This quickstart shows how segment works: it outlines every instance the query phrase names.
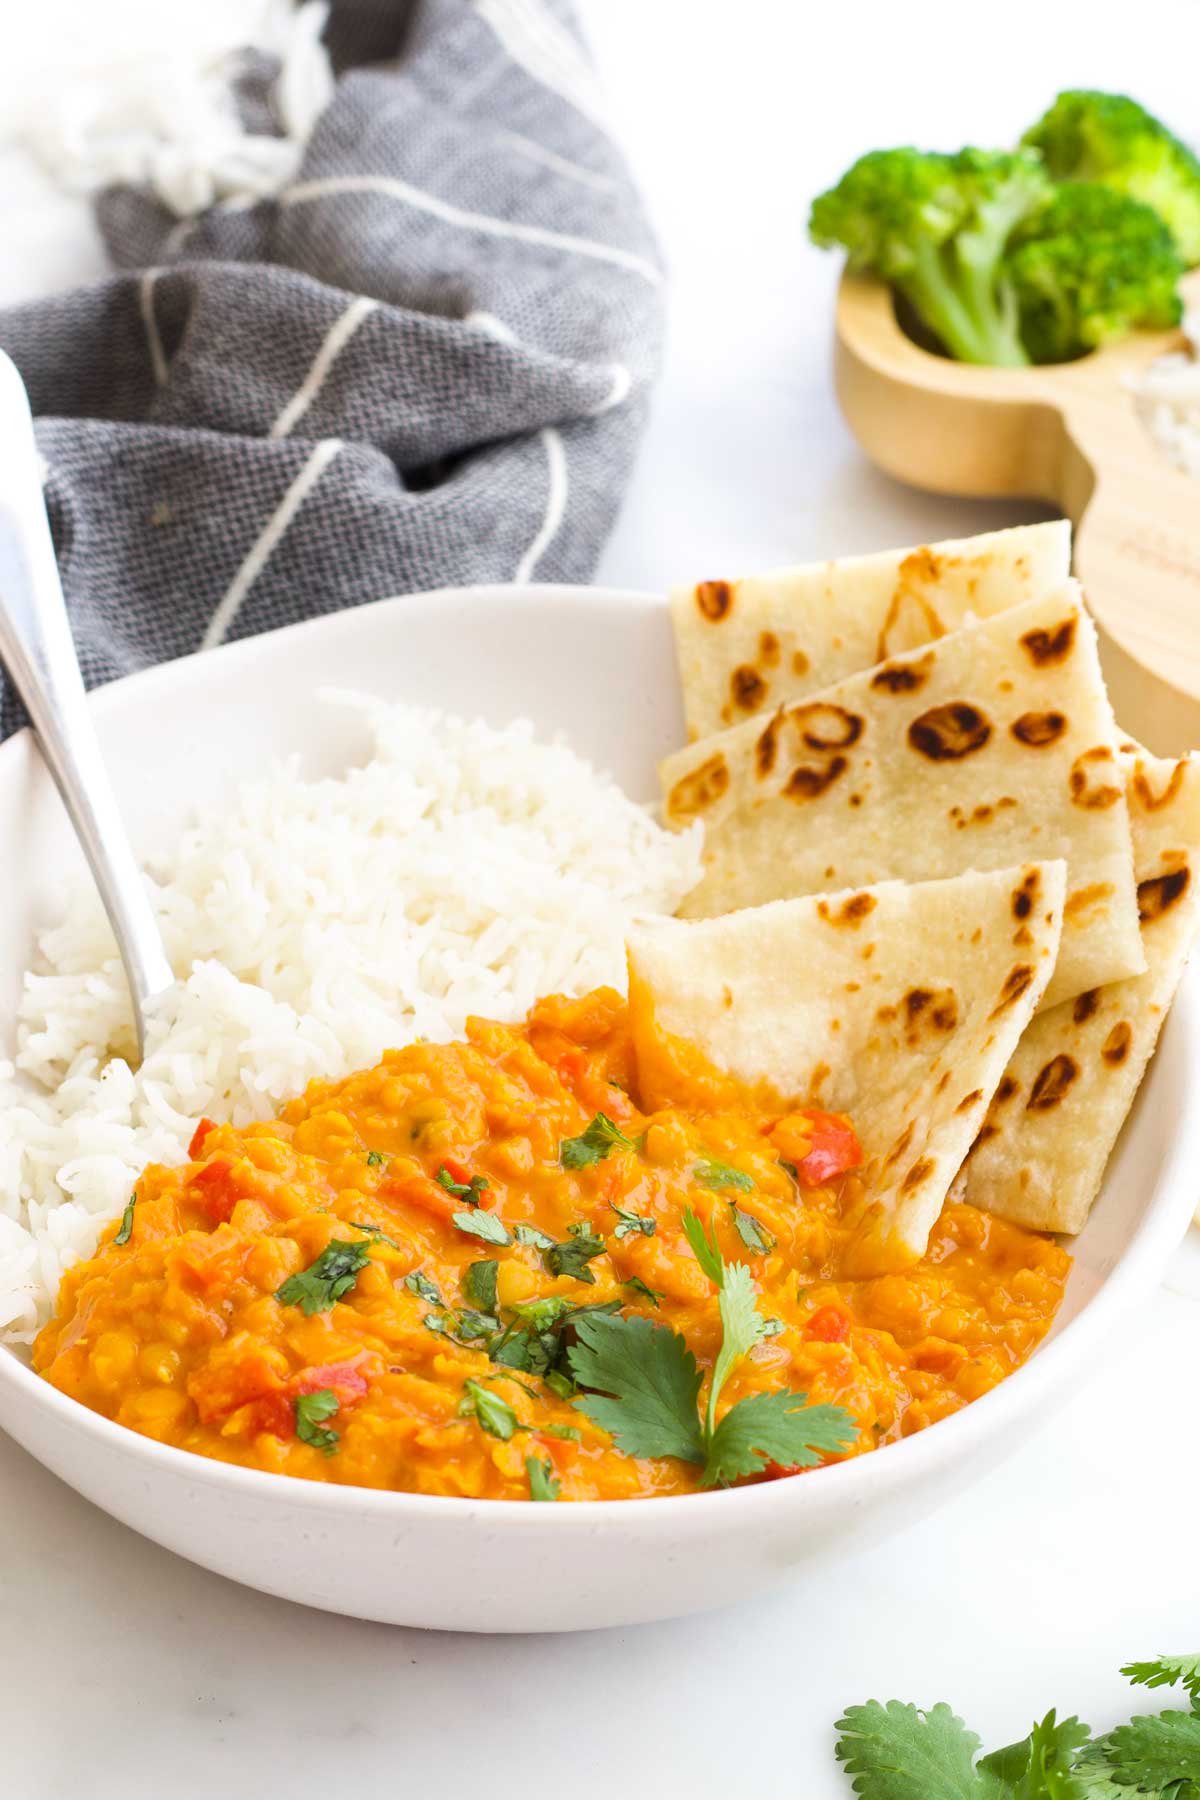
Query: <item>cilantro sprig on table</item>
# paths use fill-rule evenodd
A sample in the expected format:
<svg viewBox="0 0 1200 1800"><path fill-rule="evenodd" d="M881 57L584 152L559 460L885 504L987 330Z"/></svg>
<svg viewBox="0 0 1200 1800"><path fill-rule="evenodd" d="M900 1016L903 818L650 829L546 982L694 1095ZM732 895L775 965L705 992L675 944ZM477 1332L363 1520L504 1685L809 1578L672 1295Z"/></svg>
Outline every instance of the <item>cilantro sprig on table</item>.
<svg viewBox="0 0 1200 1800"><path fill-rule="evenodd" d="M896 1700L851 1706L837 1723L836 1753L861 1800L1115 1800L1140 1795L1166 1800L1200 1800L1200 1655L1126 1664L1121 1673L1145 1687L1182 1686L1191 1701L1190 1709L1140 1715L1097 1739L1075 1716L1060 1720L1053 1708L1023 1740L976 1760L981 1741L943 1701L926 1710Z"/></svg>
<svg viewBox="0 0 1200 1800"><path fill-rule="evenodd" d="M733 1365L767 1334L768 1324L758 1312L751 1276L743 1264L726 1265L716 1241L691 1209L684 1215L684 1228L696 1259L717 1288L723 1340L710 1377L706 1407L699 1411L703 1377L683 1336L642 1316L585 1316L574 1320L576 1343L568 1350L568 1364L577 1384L586 1391L574 1404L612 1437L618 1449L637 1457L675 1456L703 1467L703 1485L725 1485L744 1476L760 1473L770 1461L791 1468L814 1467L823 1452L839 1453L854 1441L854 1419L840 1407L808 1405L806 1395L786 1391L761 1393L738 1402L717 1420L719 1396Z"/></svg>

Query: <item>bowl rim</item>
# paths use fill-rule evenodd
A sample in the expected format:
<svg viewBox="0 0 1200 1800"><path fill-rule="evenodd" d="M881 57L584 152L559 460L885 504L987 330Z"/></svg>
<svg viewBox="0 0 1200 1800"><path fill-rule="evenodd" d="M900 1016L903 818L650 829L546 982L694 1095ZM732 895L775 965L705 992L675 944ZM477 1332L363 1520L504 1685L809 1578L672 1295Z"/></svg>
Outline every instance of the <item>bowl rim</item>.
<svg viewBox="0 0 1200 1800"><path fill-rule="evenodd" d="M546 1508L525 1501L433 1495L314 1480L245 1467L159 1442L96 1412L41 1379L11 1345L0 1345L0 1385L14 1387L19 1398L118 1456L185 1483L225 1492L232 1499L278 1501L301 1511L358 1514L469 1525L494 1521L510 1534L513 1528L588 1533L619 1521L676 1534L685 1523L710 1529L719 1519L732 1526L737 1508L801 1515L801 1507L861 1504L890 1486L913 1485L1002 1431L1005 1423L1030 1408L1037 1392L1059 1394L1117 1317L1159 1281L1171 1253L1185 1235L1194 1207L1190 1176L1200 1158L1200 1105L1185 1105L1175 1117L1152 1199L1130 1242L1077 1315L994 1388L933 1426L859 1456L804 1472L804 1477L696 1493L585 1501ZM579 583L474 584L387 597L184 657L114 680L89 695L89 704L101 718L130 692L171 686L180 671L202 655L216 665L274 655L283 640L325 632L418 602L550 602L566 594L619 605L652 603L667 611L665 595ZM1187 969L1164 1028L1191 1089L1200 1089L1200 966ZM33 739L27 727L0 745L0 773Z"/></svg>

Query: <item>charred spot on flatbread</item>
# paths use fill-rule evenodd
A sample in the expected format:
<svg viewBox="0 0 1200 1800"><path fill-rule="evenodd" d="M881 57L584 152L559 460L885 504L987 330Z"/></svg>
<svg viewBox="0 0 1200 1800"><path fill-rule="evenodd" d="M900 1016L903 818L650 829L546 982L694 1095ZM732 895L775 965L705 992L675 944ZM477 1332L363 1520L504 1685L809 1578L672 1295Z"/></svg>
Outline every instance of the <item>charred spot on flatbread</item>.
<svg viewBox="0 0 1200 1800"><path fill-rule="evenodd" d="M1078 1065L1072 1057L1064 1053L1055 1056L1045 1064L1034 1079L1026 1106L1028 1111L1048 1111L1060 1104L1079 1073Z"/></svg>
<svg viewBox="0 0 1200 1800"><path fill-rule="evenodd" d="M1127 1020L1121 1020L1113 1026L1101 1047L1101 1055L1104 1061L1113 1066L1118 1066L1126 1060L1132 1043L1132 1026Z"/></svg>
<svg viewBox="0 0 1200 1800"><path fill-rule="evenodd" d="M1018 1090L1018 1083L1011 1075L1005 1074L1001 1079L994 1094L992 1103L993 1107L1004 1104L1012 1098Z"/></svg>
<svg viewBox="0 0 1200 1800"><path fill-rule="evenodd" d="M695 598L698 609L704 618L713 623L718 623L727 617L733 606L733 594L731 584L725 581L709 581L698 584L695 590Z"/></svg>
<svg viewBox="0 0 1200 1800"><path fill-rule="evenodd" d="M1167 873L1141 881L1137 886L1139 918L1143 924L1151 923L1159 918L1183 896L1189 886L1190 874L1189 868L1185 865Z"/></svg>
<svg viewBox="0 0 1200 1800"><path fill-rule="evenodd" d="M1075 759L1068 777L1071 800L1086 810L1102 810L1117 804L1123 798L1123 787L1104 777L1115 775L1115 756L1110 746L1102 745L1087 750Z"/></svg>
<svg viewBox="0 0 1200 1800"><path fill-rule="evenodd" d="M759 709L765 700L769 686L756 668L749 664L742 664L735 668L730 677L730 692L733 705L740 710L750 713Z"/></svg>
<svg viewBox="0 0 1200 1800"><path fill-rule="evenodd" d="M800 802L815 798L826 791L845 771L848 765L845 757L836 754L825 766L800 765L793 769L781 792L786 797Z"/></svg>
<svg viewBox="0 0 1200 1800"><path fill-rule="evenodd" d="M929 710L911 722L908 728L908 741L913 748L935 762L959 760L981 749L990 739L992 731L990 723L978 708L965 700L945 703Z"/></svg>
<svg viewBox="0 0 1200 1800"><path fill-rule="evenodd" d="M1056 711L1023 713L1011 726L1010 731L1013 738L1029 747L1040 748L1053 744L1066 732L1068 722L1062 713Z"/></svg>
<svg viewBox="0 0 1200 1800"><path fill-rule="evenodd" d="M929 674L928 659L923 659L917 664L886 664L873 675L871 685L876 690L898 695L916 692L927 682Z"/></svg>
<svg viewBox="0 0 1200 1800"><path fill-rule="evenodd" d="M835 926L857 928L874 909L878 903L874 895L864 891L849 895L838 908L832 910L825 899L818 900L817 911L822 919Z"/></svg>
<svg viewBox="0 0 1200 1800"><path fill-rule="evenodd" d="M760 634L759 641L759 655L764 665L769 668L776 667L780 660L781 650L779 640L775 633L764 629Z"/></svg>
<svg viewBox="0 0 1200 1800"><path fill-rule="evenodd" d="M931 1157L921 1157L910 1168L904 1177L902 1184L902 1191L911 1191L924 1182L936 1170L936 1162Z"/></svg>
<svg viewBox="0 0 1200 1800"><path fill-rule="evenodd" d="M1092 989L1084 992L1077 996L1073 1005L1073 1019L1076 1024L1083 1024L1094 1014L1100 1003L1100 990Z"/></svg>
<svg viewBox="0 0 1200 1800"><path fill-rule="evenodd" d="M915 1131L915 1123L910 1120L900 1135L890 1148L885 1157L883 1167L885 1171L889 1168L904 1155L912 1141Z"/></svg>
<svg viewBox="0 0 1200 1800"><path fill-rule="evenodd" d="M983 1098L983 1089L976 1088L972 1090L961 1099L955 1111L961 1113L969 1111L981 1102Z"/></svg>
<svg viewBox="0 0 1200 1800"><path fill-rule="evenodd" d="M1071 653L1076 633L1076 619L1070 616L1055 627L1034 629L1024 634L1020 641L1035 666L1042 667L1064 661Z"/></svg>
<svg viewBox="0 0 1200 1800"><path fill-rule="evenodd" d="M1077 919L1083 913L1109 899L1114 891L1111 883L1093 883L1071 893L1064 904L1064 918Z"/></svg>
<svg viewBox="0 0 1200 1800"><path fill-rule="evenodd" d="M723 753L717 752L702 764L681 778L672 789L668 797L667 810L672 817L680 818L699 815L723 795L729 787L730 775Z"/></svg>
<svg viewBox="0 0 1200 1800"><path fill-rule="evenodd" d="M1174 763L1169 779L1161 792L1156 794L1153 789L1143 763L1139 759L1134 772L1132 785L1136 800L1144 811L1152 813L1169 805L1176 797L1181 787L1187 765L1186 758Z"/></svg>
<svg viewBox="0 0 1200 1800"><path fill-rule="evenodd" d="M800 704L788 710L788 721L799 731L801 742L808 748L815 751L835 751L848 748L858 740L863 730L863 718L839 705L822 702Z"/></svg>
<svg viewBox="0 0 1200 1800"><path fill-rule="evenodd" d="M808 673L810 666L810 660L803 650L797 649L792 652L792 664L793 672L800 677Z"/></svg>
<svg viewBox="0 0 1200 1800"><path fill-rule="evenodd" d="M998 1002L990 1016L994 1018L1017 1001L1030 985L1034 977L1034 970L1030 965L1021 964L1013 967L1005 979Z"/></svg>
<svg viewBox="0 0 1200 1800"><path fill-rule="evenodd" d="M916 1043L921 1030L925 1029L932 1035L953 1031L958 1023L958 1002L954 990L949 988L937 990L914 988L906 993L901 1003L906 1023L906 1040L911 1048Z"/></svg>
<svg viewBox="0 0 1200 1800"><path fill-rule="evenodd" d="M1041 885L1039 871L1035 868L1027 872L1013 894L1011 903L1013 916L1019 921L1024 921L1029 918L1037 901Z"/></svg>
<svg viewBox="0 0 1200 1800"><path fill-rule="evenodd" d="M777 712L771 719L755 743L755 767L759 779L765 779L772 771L776 762L781 715Z"/></svg>

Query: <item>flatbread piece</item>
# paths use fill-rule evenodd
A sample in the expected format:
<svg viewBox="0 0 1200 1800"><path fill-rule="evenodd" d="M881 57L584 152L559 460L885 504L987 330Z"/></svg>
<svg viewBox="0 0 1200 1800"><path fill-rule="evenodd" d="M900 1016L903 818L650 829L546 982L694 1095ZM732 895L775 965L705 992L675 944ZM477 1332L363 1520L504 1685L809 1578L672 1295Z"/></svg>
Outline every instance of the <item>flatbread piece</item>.
<svg viewBox="0 0 1200 1800"><path fill-rule="evenodd" d="M1200 763L1188 758L1175 762L1137 753L1122 759L1127 767L1135 871L1147 966L1145 974L1081 994L1073 1001L1042 1012L1027 1029L998 1088L966 1170L965 1197L975 1205L1032 1228L1075 1233L1083 1227L1102 1180L1104 1169L1144 1074L1200 924Z"/></svg>
<svg viewBox="0 0 1200 1800"><path fill-rule="evenodd" d="M972 617L983 617L1059 590L1070 575L1070 525L1064 520L918 547L777 570L733 581L709 581L673 590L669 597L690 742L826 686L958 628Z"/></svg>
<svg viewBox="0 0 1200 1800"><path fill-rule="evenodd" d="M692 1046L734 1083L766 1093L772 1100L850 1113L864 1148L867 1207L860 1224L851 1270L870 1275L921 1256L950 1184L980 1127L990 1097L1050 977L1059 940L1067 877L1064 863L1055 861L915 885L900 882L771 904L703 921L649 920L635 926L628 938L630 1013L643 1105L666 1104L676 1092L677 1046Z"/></svg>
<svg viewBox="0 0 1200 1800"><path fill-rule="evenodd" d="M970 869L1001 869L1029 860L1064 859L1070 867L1061 952L1046 998L1048 1005L1144 970L1125 789L1117 759L1115 730L1100 671L1094 630L1071 583L1063 592L1013 608L837 684L674 754L661 765L667 823L680 829L699 816L706 823L705 874L680 909L686 916L705 917L770 900L884 881L942 879Z"/></svg>

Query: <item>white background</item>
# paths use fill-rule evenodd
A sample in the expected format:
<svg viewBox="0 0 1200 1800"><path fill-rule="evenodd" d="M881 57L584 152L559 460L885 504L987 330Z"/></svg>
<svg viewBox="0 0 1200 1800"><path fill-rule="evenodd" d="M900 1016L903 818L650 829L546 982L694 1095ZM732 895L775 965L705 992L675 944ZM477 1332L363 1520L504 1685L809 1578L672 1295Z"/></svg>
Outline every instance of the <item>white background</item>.
<svg viewBox="0 0 1200 1800"><path fill-rule="evenodd" d="M553 1791L586 1800L686 1794L693 1800L836 1800L850 1791L832 1762L833 1722L843 1704L870 1696L952 1701L991 1745L1013 1739L1052 1703L1105 1727L1130 1710L1118 1664L1165 1649L1200 1651L1196 1379L1200 1364L1200 1256L1192 1243L1074 1402L966 1499L881 1548L832 1565L822 1580L700 1620L566 1639L444 1638L321 1616L241 1590L167 1555L96 1513L10 1445L0 1442L0 1776L6 1793L36 1800L185 1800L214 1791L231 1800L284 1792L298 1800L474 1792L505 1800ZM868 467L841 423L830 387L828 349L835 264L804 244L806 201L862 149L894 142L1005 142L1065 84L1128 89L1191 136L1199 136L1200 3L1005 0L1005 5L781 0L580 0L620 127L652 208L673 274L670 357L646 445L600 578L640 587L975 530L1036 515L1032 508L952 502L906 490ZM249 8L242 0L25 0L7 0L0 102L7 117L41 70L196 28L212 42ZM11 155L0 155L0 304L100 273L103 257L87 216Z"/></svg>

